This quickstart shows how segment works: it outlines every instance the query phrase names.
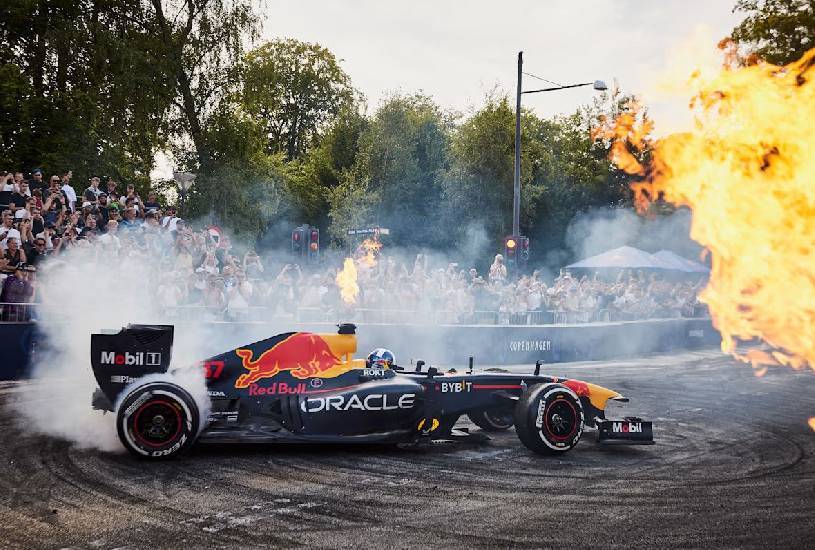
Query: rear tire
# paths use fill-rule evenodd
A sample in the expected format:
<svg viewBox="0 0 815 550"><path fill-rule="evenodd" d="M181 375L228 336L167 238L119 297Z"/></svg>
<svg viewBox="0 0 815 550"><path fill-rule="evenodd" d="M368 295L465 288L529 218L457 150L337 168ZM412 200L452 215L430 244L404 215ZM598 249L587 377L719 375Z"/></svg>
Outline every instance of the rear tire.
<svg viewBox="0 0 815 550"><path fill-rule="evenodd" d="M514 413L517 434L522 443L531 450L539 454L551 455L564 453L575 447L579 441L584 429L584 413L580 400L574 392L563 385L552 383L534 386L522 397L516 405Z"/></svg>
<svg viewBox="0 0 815 550"><path fill-rule="evenodd" d="M194 442L198 434L200 423L200 416L197 405L187 391L175 384L164 382L153 382L138 387L125 397L117 411L117 429L120 440L127 450L140 458L159 459L174 457L186 451Z"/></svg>
<svg viewBox="0 0 815 550"><path fill-rule="evenodd" d="M490 408L486 409L480 409L467 414L468 418L481 429L488 432L498 432L507 430L513 426L514 422L514 416L512 408Z"/></svg>

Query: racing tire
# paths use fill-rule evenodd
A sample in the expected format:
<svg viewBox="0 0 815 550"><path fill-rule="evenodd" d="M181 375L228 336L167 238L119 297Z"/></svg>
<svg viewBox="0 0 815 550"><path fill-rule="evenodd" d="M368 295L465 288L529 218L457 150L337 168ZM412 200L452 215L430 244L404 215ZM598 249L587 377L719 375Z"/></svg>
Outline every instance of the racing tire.
<svg viewBox="0 0 815 550"><path fill-rule="evenodd" d="M489 432L499 432L507 430L514 425L514 411L510 408L487 408L471 412L467 414L470 421L483 430Z"/></svg>
<svg viewBox="0 0 815 550"><path fill-rule="evenodd" d="M551 455L561 454L574 448L579 441L584 429L584 413L580 400L572 390L560 384L551 383L534 386L522 396L515 407L514 414L517 435L525 446L538 454Z"/></svg>
<svg viewBox="0 0 815 550"><path fill-rule="evenodd" d="M189 449L197 437L200 424L200 413L194 400L186 390L174 384L165 382L154 382L137 387L124 398L117 411L117 429L119 438L126 449L138 457L148 459L164 459L176 456Z"/></svg>

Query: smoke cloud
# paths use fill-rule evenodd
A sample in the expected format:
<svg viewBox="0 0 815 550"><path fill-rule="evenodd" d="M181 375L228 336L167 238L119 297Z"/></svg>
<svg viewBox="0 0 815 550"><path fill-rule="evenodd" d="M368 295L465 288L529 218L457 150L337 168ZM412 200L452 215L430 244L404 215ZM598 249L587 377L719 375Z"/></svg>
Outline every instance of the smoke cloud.
<svg viewBox="0 0 815 550"><path fill-rule="evenodd" d="M566 243L576 261L622 246L632 246L652 253L662 249L668 249L687 258L698 259L703 249L700 245L690 238L691 212L686 209L680 209L672 214L650 218L638 215L632 208L607 208L593 210L575 216L567 230Z"/></svg>
<svg viewBox="0 0 815 550"><path fill-rule="evenodd" d="M67 439L80 447L89 447L107 451L119 451L123 449L116 434L115 415L91 409L91 397L97 386L90 364L90 335L104 329L117 330L130 323L168 323L155 300L155 289L169 274L162 269L158 254L154 253L147 262L141 255L129 254L123 257L99 243L92 245L86 242L57 258L44 263L39 271L36 286L43 303L39 328L43 333L45 344L35 352L32 368L33 383L25 386L13 405L24 430ZM193 365L202 357L195 352L204 341L212 344L213 335L193 326L176 333L172 362L168 374L151 376L180 384L195 398L204 418L209 407L203 370L194 368L178 368Z"/></svg>

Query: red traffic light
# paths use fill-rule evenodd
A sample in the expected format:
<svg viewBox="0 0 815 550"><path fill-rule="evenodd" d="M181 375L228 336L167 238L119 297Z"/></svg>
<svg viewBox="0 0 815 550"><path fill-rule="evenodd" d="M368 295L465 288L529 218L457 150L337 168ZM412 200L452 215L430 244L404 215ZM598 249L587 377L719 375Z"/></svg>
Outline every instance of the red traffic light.
<svg viewBox="0 0 815 550"><path fill-rule="evenodd" d="M292 239L297 242L298 241L300 240L300 233L301 232L297 231L292 234Z"/></svg>

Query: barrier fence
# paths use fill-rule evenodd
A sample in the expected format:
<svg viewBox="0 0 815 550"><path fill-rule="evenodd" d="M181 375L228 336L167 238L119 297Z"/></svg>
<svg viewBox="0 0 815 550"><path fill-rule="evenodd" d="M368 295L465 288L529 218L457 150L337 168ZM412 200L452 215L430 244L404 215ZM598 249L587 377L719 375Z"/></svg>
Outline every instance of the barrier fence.
<svg viewBox="0 0 815 550"><path fill-rule="evenodd" d="M226 308L192 305L160 308L164 320L171 322L254 322L262 323L287 322L303 323L348 322L375 324L487 325L522 326L573 324L643 320L624 313L608 309L589 311L564 311L548 310L517 312L493 311L427 311L396 309L347 308L339 310L315 308L299 308L289 311L260 306L253 306L241 308ZM15 323L38 321L59 322L62 311L61 307L32 303L0 303L0 322ZM704 318L707 310L698 308L684 316L681 311L661 311L661 315L652 319Z"/></svg>
<svg viewBox="0 0 815 550"><path fill-rule="evenodd" d="M393 350L401 364L408 365L419 359L442 365L467 366L468 357L475 357L476 365L519 364L534 364L538 359L548 363L565 361L604 360L651 353L720 345L720 336L709 319L689 319L680 318L617 322L596 322L531 325L407 323L397 319L390 323L360 322L358 333L358 352L362 356L372 349L383 347ZM179 334L194 334L196 357L201 359L281 333L291 331L336 332L336 320L305 320L308 311L300 311L303 321L293 320L294 311L285 318L256 321L208 321L201 317L201 311L190 308L175 309L176 314L189 316L187 320L175 319ZM57 308L46 311L29 307L30 312L40 319L35 322L1 322L0 330L0 380L26 377L30 364L36 364L38 356L48 358L51 351L48 337L68 329ZM151 322L147 319L132 318L131 322ZM92 330L115 329L119 327L103 326ZM90 368L88 364L76 364L77 369Z"/></svg>

